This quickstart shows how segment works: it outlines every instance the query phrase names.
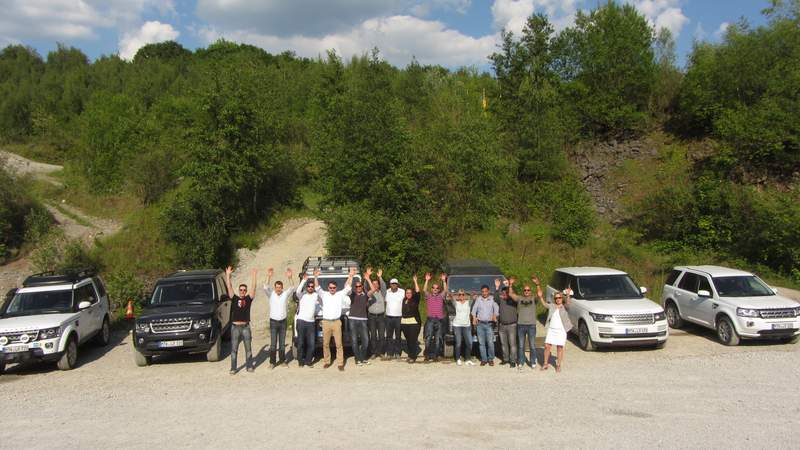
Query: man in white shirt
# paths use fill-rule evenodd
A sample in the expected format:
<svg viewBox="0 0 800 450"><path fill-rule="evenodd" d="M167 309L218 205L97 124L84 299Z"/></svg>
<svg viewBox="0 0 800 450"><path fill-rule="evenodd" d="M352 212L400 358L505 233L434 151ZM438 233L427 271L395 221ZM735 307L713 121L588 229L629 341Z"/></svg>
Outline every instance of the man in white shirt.
<svg viewBox="0 0 800 450"><path fill-rule="evenodd" d="M294 287L290 285L289 289L284 289L283 282L279 280L274 283L274 290L271 282L274 272L273 268L268 268L266 282L264 285L264 290L269 301L270 335L271 339L270 350L270 366L273 370L277 364L284 364L288 366L288 362L285 357L285 338L287 326L287 317L288 301L294 292ZM285 273L289 284L293 278L293 271L288 267ZM276 362L276 349L280 359Z"/></svg>
<svg viewBox="0 0 800 450"><path fill-rule="evenodd" d="M337 284L333 281L329 281L326 292L318 283L319 268L314 271L315 284L317 285L316 290L322 304L323 357L324 361L324 368L331 367L330 342L331 336L335 340L336 348L336 358L339 371L344 371L344 352L342 338L342 321L341 323L342 310L344 306L349 306L350 302L349 294L351 290L352 281L355 274L355 268L351 268L343 289L337 291Z"/></svg>
<svg viewBox="0 0 800 450"><path fill-rule="evenodd" d="M319 296L315 289L315 280L308 280L308 275L304 274L303 279L295 291L295 296L299 299L297 312L295 319L295 327L297 331L296 344L298 352L295 356L298 362L299 367L313 367L313 360L315 349L315 319L319 306Z"/></svg>
<svg viewBox="0 0 800 450"><path fill-rule="evenodd" d="M390 279L390 288L386 292L385 299L386 305L385 309L386 319L386 349L387 359L396 359L400 357L400 343L402 311L402 307L405 291L399 288L399 281L395 278Z"/></svg>

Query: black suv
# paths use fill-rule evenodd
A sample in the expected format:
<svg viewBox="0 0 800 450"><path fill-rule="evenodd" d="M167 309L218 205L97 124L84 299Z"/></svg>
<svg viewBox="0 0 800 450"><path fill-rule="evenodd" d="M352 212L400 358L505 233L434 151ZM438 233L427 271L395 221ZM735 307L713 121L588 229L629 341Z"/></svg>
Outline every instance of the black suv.
<svg viewBox="0 0 800 450"><path fill-rule="evenodd" d="M494 296L495 288L495 279L506 280L499 267L485 260L450 260L444 265L444 270L448 275L448 292L453 297L459 289L463 289L469 296L470 305L474 304L472 296L480 294L481 286L486 285L490 287L490 291ZM453 357L455 339L452 324L455 314L455 307L449 299L445 305L447 313L447 322L445 327L444 346L445 357ZM500 350L497 323L493 323L493 329L496 354L501 355ZM476 329L472 325L473 345L473 355L477 355L477 338Z"/></svg>
<svg viewBox="0 0 800 450"><path fill-rule="evenodd" d="M222 358L221 347L222 336L228 333L230 326L230 311L231 303L225 286L224 273L220 270L204 270L180 271L158 280L149 300L144 304L141 315L137 318L133 332L134 340L134 356L137 366L145 366L152 362L152 356L173 353L206 353L208 361L218 361Z"/></svg>

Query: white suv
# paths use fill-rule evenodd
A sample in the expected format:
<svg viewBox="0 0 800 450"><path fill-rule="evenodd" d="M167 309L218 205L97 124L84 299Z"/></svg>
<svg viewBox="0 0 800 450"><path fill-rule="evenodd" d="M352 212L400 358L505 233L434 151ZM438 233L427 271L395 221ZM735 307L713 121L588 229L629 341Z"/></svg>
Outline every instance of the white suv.
<svg viewBox="0 0 800 450"><path fill-rule="evenodd" d="M76 366L78 346L93 338L98 345L107 345L110 337L109 318L109 300L102 280L91 272L83 271L79 273L60 275L49 273L33 275L25 280L22 288L16 290L0 309L0 374L4 371L6 364L31 360L57 362L58 369L69 370Z"/></svg>
<svg viewBox="0 0 800 450"><path fill-rule="evenodd" d="M660 348L665 344L668 337L668 329L665 312L661 306L643 296L648 290L643 287L638 287L627 273L614 269L594 267L568 267L556 269L546 291L547 301L552 301L554 293L570 287L574 292L567 312L573 324L572 332L577 334L579 346L586 351L602 346L625 346L652 345Z"/></svg>
<svg viewBox="0 0 800 450"><path fill-rule="evenodd" d="M778 295L776 289L770 287L756 276L748 272L716 266L688 266L675 267L666 281L662 296L670 327L679 329L686 320L715 330L719 339L724 345L737 345L741 338L772 338L796 342L800 333L800 303Z"/></svg>

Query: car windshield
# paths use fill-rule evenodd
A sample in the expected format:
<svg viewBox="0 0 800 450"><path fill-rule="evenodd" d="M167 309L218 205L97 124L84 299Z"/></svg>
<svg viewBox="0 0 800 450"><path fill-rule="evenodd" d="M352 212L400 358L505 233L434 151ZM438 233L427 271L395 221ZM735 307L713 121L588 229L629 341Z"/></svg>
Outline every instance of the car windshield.
<svg viewBox="0 0 800 450"><path fill-rule="evenodd" d="M73 294L73 290L58 290L54 291L47 291L18 293L7 303L2 315L5 317L31 315L53 313L65 313L72 312Z"/></svg>
<svg viewBox="0 0 800 450"><path fill-rule="evenodd" d="M726 277L714 277L713 282L719 296L726 297L741 297L764 296L770 296L775 295L772 290L755 276L728 276Z"/></svg>
<svg viewBox="0 0 800 450"><path fill-rule="evenodd" d="M611 275L581 276L577 278L577 284L574 294L575 298L587 300L635 299L642 298L641 291L627 274L621 275Z"/></svg>
<svg viewBox="0 0 800 450"><path fill-rule="evenodd" d="M155 289L150 303L152 305L200 304L212 302L214 298L213 293L213 287L210 281L193 280L189 281L167 282L158 284Z"/></svg>
<svg viewBox="0 0 800 450"><path fill-rule="evenodd" d="M501 275L452 275L448 277L448 289L451 293L462 289L469 293L479 293L482 285L488 285L491 292L495 292L495 287L494 280L498 278L502 281L506 279Z"/></svg>
<svg viewBox="0 0 800 450"><path fill-rule="evenodd" d="M328 284L330 282L334 282L337 286L337 290L341 290L345 288L344 287L347 277L343 277L339 276L335 277L327 277L324 275L322 275L317 278L323 290L327 290ZM360 276L355 276L354 279L356 281L360 280Z"/></svg>

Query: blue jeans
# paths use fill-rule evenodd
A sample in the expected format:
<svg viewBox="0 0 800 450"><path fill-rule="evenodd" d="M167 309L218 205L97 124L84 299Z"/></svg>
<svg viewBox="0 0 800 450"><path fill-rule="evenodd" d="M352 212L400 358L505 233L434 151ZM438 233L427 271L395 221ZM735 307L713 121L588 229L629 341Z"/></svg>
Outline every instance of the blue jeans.
<svg viewBox="0 0 800 450"><path fill-rule="evenodd" d="M369 338L370 354L374 356L385 354L385 343L386 327L385 314L369 314L368 317Z"/></svg>
<svg viewBox="0 0 800 450"><path fill-rule="evenodd" d="M239 325L231 324L231 370L237 370L237 360L238 348L241 341L244 341L244 345L246 356L246 368L253 368L252 353L251 349L252 337L251 330L249 324L245 325Z"/></svg>
<svg viewBox="0 0 800 450"><path fill-rule="evenodd" d="M428 317L426 321L425 326L425 354L427 358L434 358L440 356L443 339L443 326L442 319Z"/></svg>
<svg viewBox="0 0 800 450"><path fill-rule="evenodd" d="M287 319L279 320L270 319L270 363L273 365L285 362L285 340ZM276 363L276 349L280 360Z"/></svg>
<svg viewBox="0 0 800 450"><path fill-rule="evenodd" d="M297 330L296 345L298 353L296 357L300 366L307 365L312 365L315 351L315 322L308 322L298 319L296 322Z"/></svg>
<svg viewBox="0 0 800 450"><path fill-rule="evenodd" d="M351 345L356 362L362 361L366 361L368 357L369 341L369 337L367 320L358 320L350 318L348 322L350 331L351 341Z"/></svg>
<svg viewBox="0 0 800 450"><path fill-rule="evenodd" d="M526 362L524 348L525 350L525 337L528 337L530 344L530 356L529 363L534 367L537 363L537 357L535 345L536 325L527 325L517 324L517 331L518 355L518 363L523 366Z"/></svg>
<svg viewBox="0 0 800 450"><path fill-rule="evenodd" d="M461 352L462 342L465 347L464 355L466 360L471 359L472 337L470 326L454 326L453 328L455 339L455 344L454 352L456 360L461 359Z"/></svg>
<svg viewBox="0 0 800 450"><path fill-rule="evenodd" d="M492 326L490 322L478 322L477 329L477 334L479 345L480 357L482 362L486 362L493 361L495 358Z"/></svg>

